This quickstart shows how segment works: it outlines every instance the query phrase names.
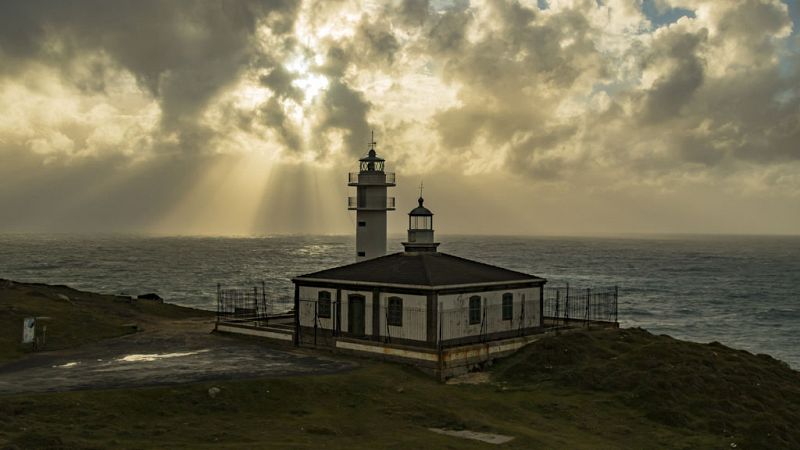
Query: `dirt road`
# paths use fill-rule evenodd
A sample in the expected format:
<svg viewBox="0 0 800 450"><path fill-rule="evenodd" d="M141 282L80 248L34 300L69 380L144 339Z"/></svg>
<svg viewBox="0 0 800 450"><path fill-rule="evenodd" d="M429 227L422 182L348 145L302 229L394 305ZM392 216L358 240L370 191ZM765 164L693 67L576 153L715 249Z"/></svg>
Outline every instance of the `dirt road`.
<svg viewBox="0 0 800 450"><path fill-rule="evenodd" d="M329 373L352 369L356 364L331 358L313 356L272 348L255 340L245 340L218 334L212 334L213 324L207 319L191 319L163 323L154 329L96 343L65 351L40 353L0 366L0 395L20 393L132 387L173 384L209 380L225 380L255 377Z"/></svg>

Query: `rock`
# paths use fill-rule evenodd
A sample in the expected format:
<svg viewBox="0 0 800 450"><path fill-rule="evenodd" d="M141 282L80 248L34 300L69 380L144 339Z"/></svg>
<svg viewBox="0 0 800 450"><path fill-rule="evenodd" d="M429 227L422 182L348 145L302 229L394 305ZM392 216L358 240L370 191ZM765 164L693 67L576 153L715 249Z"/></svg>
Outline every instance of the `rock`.
<svg viewBox="0 0 800 450"><path fill-rule="evenodd" d="M57 297L60 299L65 301L69 303L73 306L75 306L75 303L67 295L63 294L57 294Z"/></svg>
<svg viewBox="0 0 800 450"><path fill-rule="evenodd" d="M136 299L151 300L157 301L163 303L163 298L161 298L158 294L154 293L149 293L140 295L138 295Z"/></svg>
<svg viewBox="0 0 800 450"><path fill-rule="evenodd" d="M221 392L221 389L217 387L212 387L208 389L208 393L209 397L213 399L217 397Z"/></svg>
<svg viewBox="0 0 800 450"><path fill-rule="evenodd" d="M398 387L396 390L397 393L402 393L404 392L404 388L402 387Z"/></svg>

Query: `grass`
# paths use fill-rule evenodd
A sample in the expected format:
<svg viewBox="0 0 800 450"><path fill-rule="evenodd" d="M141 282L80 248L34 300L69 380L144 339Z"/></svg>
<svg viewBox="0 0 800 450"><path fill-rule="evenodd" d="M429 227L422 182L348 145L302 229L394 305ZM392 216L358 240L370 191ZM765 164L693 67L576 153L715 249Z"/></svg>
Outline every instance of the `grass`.
<svg viewBox="0 0 800 450"><path fill-rule="evenodd" d="M800 374L766 355L754 355L715 344L702 345L654 335L639 329L581 331L543 338L491 368L491 382L479 385L445 385L412 368L362 359L358 369L342 374L196 383L164 387L6 396L0 397L0 448L278 448L496 448L488 444L432 433L430 427L497 433L515 437L504 448L638 449L753 448L800 448L800 438L794 422L800 415ZM0 290L0 356L19 357L17 332L5 337L6 322L19 329L23 315L52 315L53 328L65 324L54 345L69 346L130 332L122 325L133 320L193 317L198 312L151 302L132 303L58 287L17 285ZM211 386L222 389L217 397L208 396ZM16 314L10 320L5 310Z"/></svg>
<svg viewBox="0 0 800 450"><path fill-rule="evenodd" d="M539 389L552 386L575 389L585 393L610 393L620 403L640 411L649 419L667 426L728 437L741 448L800 448L800 432L796 424L800 416L800 373L789 368L786 364L767 355L754 355L745 351L732 349L718 343L702 344L677 340L665 335L655 336L642 329L583 331L546 338L533 344L494 368L495 379L515 388Z"/></svg>
<svg viewBox="0 0 800 450"><path fill-rule="evenodd" d="M486 448L486 444L431 433L428 426L499 433L515 436L506 448L707 448L727 443L719 437L663 426L603 394L583 394L569 389L505 390L495 385L444 385L410 368L367 361L361 369L343 374L217 383L205 383L161 388L30 395L6 397L0 405L0 441L21 448L61 447L68 448L134 448L151 447L174 448L202 448L223 445L227 448ZM211 386L221 387L220 395L212 399L207 393Z"/></svg>
<svg viewBox="0 0 800 450"><path fill-rule="evenodd" d="M40 323L47 325L45 350L54 350L70 348L83 344L135 332L137 326L153 321L209 316L211 313L148 300L131 301L118 296L97 294L80 291L64 286L53 286L30 283L18 283L0 279L0 362L16 359L32 351L32 345L21 345L23 319L27 317L48 317Z"/></svg>

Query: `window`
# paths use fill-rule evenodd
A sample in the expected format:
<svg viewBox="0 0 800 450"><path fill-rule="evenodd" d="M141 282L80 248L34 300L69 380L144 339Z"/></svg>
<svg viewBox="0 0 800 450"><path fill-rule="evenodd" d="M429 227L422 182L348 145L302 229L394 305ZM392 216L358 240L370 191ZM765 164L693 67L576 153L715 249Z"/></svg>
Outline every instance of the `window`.
<svg viewBox="0 0 800 450"><path fill-rule="evenodd" d="M481 323L481 296L472 296L469 300L469 325Z"/></svg>
<svg viewBox="0 0 800 450"><path fill-rule="evenodd" d="M389 297L388 301L387 320L387 325L398 326L402 326L403 308L403 302L402 298L396 297Z"/></svg>
<svg viewBox="0 0 800 450"><path fill-rule="evenodd" d="M318 294L318 309L317 313L319 318L331 318L331 293L327 291L320 291Z"/></svg>
<svg viewBox="0 0 800 450"><path fill-rule="evenodd" d="M358 251L357 254L357 256L361 257L365 257L365 251Z"/></svg>
<svg viewBox="0 0 800 450"><path fill-rule="evenodd" d="M502 320L506 321L507 320L512 320L513 316L513 293L504 293L502 297Z"/></svg>
<svg viewBox="0 0 800 450"><path fill-rule="evenodd" d="M366 227L366 222L364 221L358 221L358 226L361 227Z"/></svg>

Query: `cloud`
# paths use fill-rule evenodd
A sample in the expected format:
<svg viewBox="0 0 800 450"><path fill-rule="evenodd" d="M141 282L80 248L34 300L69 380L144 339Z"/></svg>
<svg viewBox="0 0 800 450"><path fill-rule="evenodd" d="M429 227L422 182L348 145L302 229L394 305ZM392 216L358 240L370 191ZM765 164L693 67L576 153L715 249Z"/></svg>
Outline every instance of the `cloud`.
<svg viewBox="0 0 800 450"><path fill-rule="evenodd" d="M146 91L158 101L161 112L160 120L164 133L174 133L186 141L183 148L192 148L196 143L194 136L203 132L196 127L196 121L210 100L234 81L255 55L255 30L260 22L270 22L273 34L290 32L296 11L295 2L271 1L218 1L214 2L194 1L163 2L154 0L110 2L90 0L66 2L33 0L24 2L4 2L0 7L0 49L21 64L43 63L60 72L67 81L85 73L74 82L80 88L103 92L108 84L101 82L103 72L112 68L128 71ZM87 62L87 66L75 67L75 59L91 59L94 54L107 57Z"/></svg>
<svg viewBox="0 0 800 450"><path fill-rule="evenodd" d="M76 176L72 184L43 183L88 200L77 180L113 172L121 183L142 186L123 175L144 169L163 175L184 165L193 167L174 190L183 192L217 161L248 156L276 162L329 169L348 165L365 152L371 130L376 129L379 148L399 172L414 177L431 176L440 166L463 177L508 177L533 191L571 193L573 200L584 192L675 192L702 185L739 195L797 196L800 183L786 168L800 164L800 45L786 4L778 0L658 0L654 15L635 0L553 0L542 10L534 2L513 0L436 2L399 0L387 3L291 1L286 0L56 1L0 2L0 156L11 172L34 170L37 161L54 178L60 169ZM20 177L6 183L5 205L22 206L16 197L33 196L43 202L38 218L44 217L47 201ZM165 196L176 203L180 194Z"/></svg>

